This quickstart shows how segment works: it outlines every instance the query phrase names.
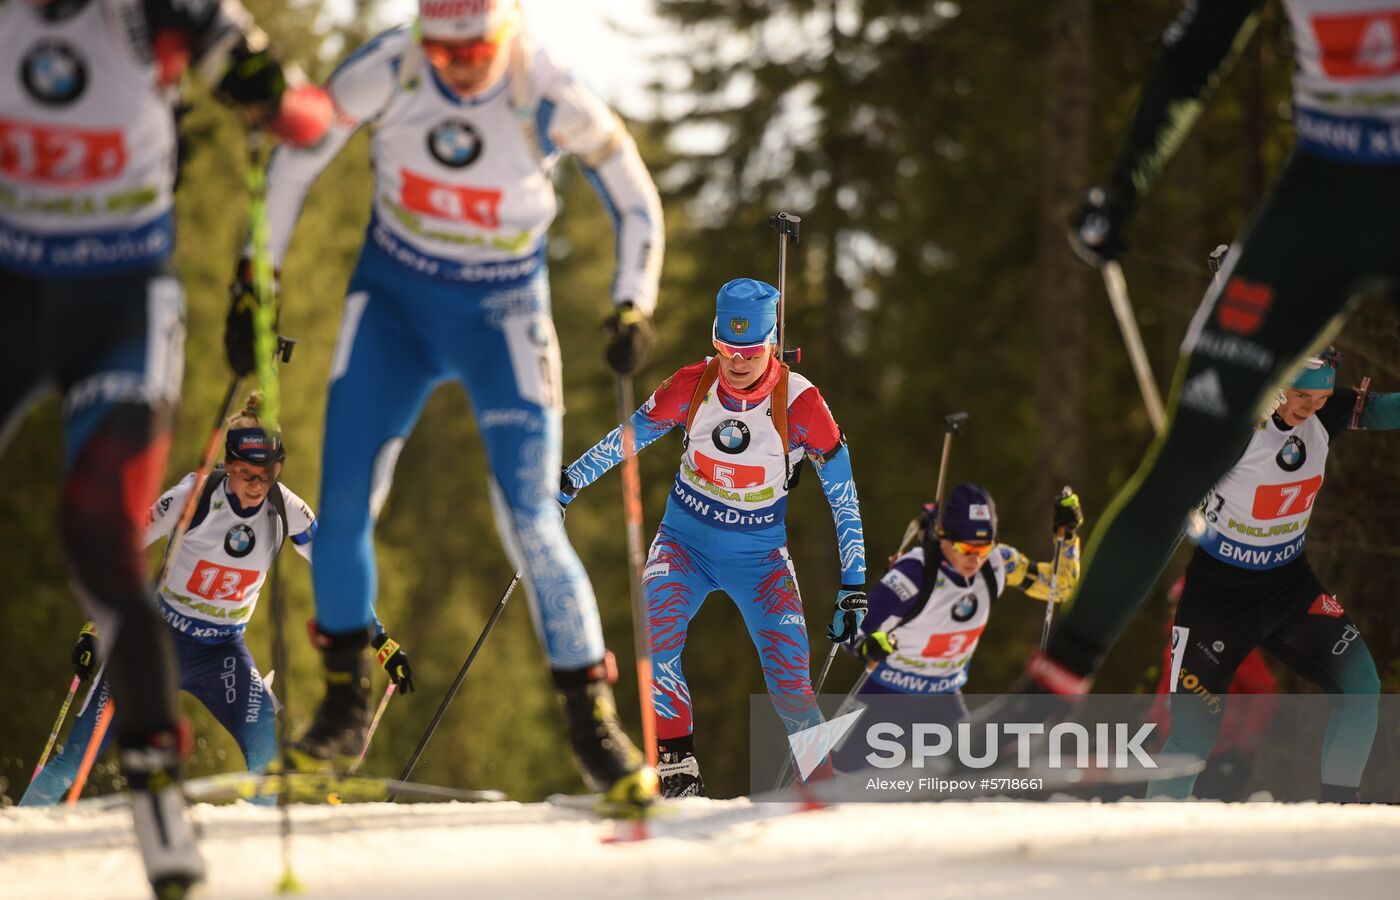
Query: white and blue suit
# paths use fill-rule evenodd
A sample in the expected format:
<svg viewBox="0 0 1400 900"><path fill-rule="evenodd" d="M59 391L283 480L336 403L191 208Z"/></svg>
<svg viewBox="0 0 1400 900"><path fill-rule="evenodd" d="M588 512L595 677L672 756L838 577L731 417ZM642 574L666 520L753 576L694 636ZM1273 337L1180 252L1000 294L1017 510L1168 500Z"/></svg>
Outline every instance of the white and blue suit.
<svg viewBox="0 0 1400 900"><path fill-rule="evenodd" d="M505 77L479 97L464 100L441 83L406 26L380 35L350 57L326 85L341 118L326 142L314 151L278 150L268 170L272 253L280 261L308 186L360 125L371 123L376 193L367 239L349 288L334 356L326 418L321 501L323 518L313 570L319 628L330 635L356 632L372 624L376 576L372 540L373 520L386 499L397 455L433 389L449 380L463 383L473 403L492 470L492 499L500 532L532 598L536 625L554 669L573 669L595 664L604 653L593 588L563 529L554 498L561 458L561 365L551 311L545 252L546 232L558 209L551 176L564 151L577 157L613 219L617 241L617 271L612 297L650 314L655 304L663 241L660 200L631 139L610 109L520 34L511 40L512 63Z"/></svg>

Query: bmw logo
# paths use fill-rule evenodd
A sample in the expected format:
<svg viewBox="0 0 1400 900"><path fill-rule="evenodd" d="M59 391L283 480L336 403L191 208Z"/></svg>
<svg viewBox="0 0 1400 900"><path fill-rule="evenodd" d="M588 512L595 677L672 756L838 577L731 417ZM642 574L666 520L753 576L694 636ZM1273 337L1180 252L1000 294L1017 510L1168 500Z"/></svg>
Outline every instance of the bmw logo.
<svg viewBox="0 0 1400 900"><path fill-rule="evenodd" d="M1297 435L1288 437L1276 456L1276 461L1280 468L1288 472L1294 472L1303 466L1306 460L1306 446Z"/></svg>
<svg viewBox="0 0 1400 900"><path fill-rule="evenodd" d="M953 619L958 622L965 622L969 620L976 614L979 604L976 594L968 594L963 597L952 607L951 614Z"/></svg>
<svg viewBox="0 0 1400 900"><path fill-rule="evenodd" d="M720 451L731 454L740 454L750 445L751 437L748 427L740 420L730 419L721 422L712 432L712 437L714 444Z"/></svg>
<svg viewBox="0 0 1400 900"><path fill-rule="evenodd" d="M248 525L240 523L229 530L226 535L224 543L224 549L231 557L240 558L246 556L253 550L256 542L254 530Z"/></svg>
<svg viewBox="0 0 1400 900"><path fill-rule="evenodd" d="M21 78L26 88L35 99L44 104L58 106L67 104L77 99L85 89L87 77L86 67L74 48L62 41L46 40L37 44L21 60Z"/></svg>
<svg viewBox="0 0 1400 900"><path fill-rule="evenodd" d="M445 165L454 168L463 168L475 162L482 152L483 144L480 136L471 125L461 119L448 119L434 126L428 134L427 145L432 156Z"/></svg>

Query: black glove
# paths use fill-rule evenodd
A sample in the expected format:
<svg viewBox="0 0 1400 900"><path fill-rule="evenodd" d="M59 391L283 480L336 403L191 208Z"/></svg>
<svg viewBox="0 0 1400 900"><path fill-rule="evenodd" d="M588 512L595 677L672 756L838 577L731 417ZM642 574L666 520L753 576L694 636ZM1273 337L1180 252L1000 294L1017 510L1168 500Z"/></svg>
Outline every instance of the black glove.
<svg viewBox="0 0 1400 900"><path fill-rule="evenodd" d="M559 493L556 499L561 508L567 509L568 506L578 494L580 490L577 486L573 484L568 474L568 466L561 468Z"/></svg>
<svg viewBox="0 0 1400 900"><path fill-rule="evenodd" d="M1056 497L1054 503L1054 512L1053 527L1055 532L1062 535L1066 541L1072 539L1084 520L1083 514L1079 499L1070 486L1066 485Z"/></svg>
<svg viewBox="0 0 1400 900"><path fill-rule="evenodd" d="M73 670L80 679L85 680L92 675L97 665L98 651L98 632L94 622L88 620L80 631L80 635L74 646L71 656Z"/></svg>
<svg viewBox="0 0 1400 900"><path fill-rule="evenodd" d="M1098 267L1121 256L1128 249L1122 233L1132 213L1136 198L1133 189L1114 186L1096 186L1088 190L1079 209L1071 218L1069 234L1070 247L1087 264Z"/></svg>
<svg viewBox="0 0 1400 900"><path fill-rule="evenodd" d="M648 357L652 341L652 331L649 319L629 300L618 305L614 313L605 320L603 329L608 341L605 353L606 360L618 375L630 375L643 365Z"/></svg>
<svg viewBox="0 0 1400 900"><path fill-rule="evenodd" d="M254 289L251 261L244 257L237 265L233 281L230 286L230 307L226 319L224 342L228 363L236 375L247 377L257 370L255 347L256 331L254 315L259 303ZM274 282L274 303L276 287Z"/></svg>
<svg viewBox="0 0 1400 900"><path fill-rule="evenodd" d="M870 662L879 662L884 660L897 649L898 645L897 637L893 634L881 631L877 631L866 635L858 637L854 643L854 652L861 658Z"/></svg>
<svg viewBox="0 0 1400 900"><path fill-rule="evenodd" d="M414 688L411 667L406 653L397 642L388 636L386 632L382 632L371 641L376 654L376 659L388 674L390 679L396 685L398 693L405 694L413 693Z"/></svg>

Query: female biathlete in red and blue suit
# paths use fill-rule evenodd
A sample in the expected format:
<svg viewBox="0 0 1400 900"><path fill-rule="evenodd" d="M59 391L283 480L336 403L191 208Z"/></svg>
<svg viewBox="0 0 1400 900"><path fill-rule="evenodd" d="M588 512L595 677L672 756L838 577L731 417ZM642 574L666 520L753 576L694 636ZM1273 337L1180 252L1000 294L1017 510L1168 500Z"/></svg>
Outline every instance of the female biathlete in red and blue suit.
<svg viewBox="0 0 1400 900"><path fill-rule="evenodd" d="M790 734L821 722L810 678L809 644L801 599L786 543L786 497L804 455L813 461L835 519L842 576L830 637L835 641L850 640L865 612L865 554L857 494L845 439L816 387L775 357L778 291L766 283L741 277L726 284L718 293L713 339L717 356L685 367L664 381L631 419L639 451L676 427L684 429L684 455L643 574L655 678L654 689L662 796L700 795L704 790L694 752L691 692L680 667L689 624L710 592L723 589L737 604L760 656L770 698ZM563 471L560 500L564 504L622 460L620 428L615 430Z"/></svg>

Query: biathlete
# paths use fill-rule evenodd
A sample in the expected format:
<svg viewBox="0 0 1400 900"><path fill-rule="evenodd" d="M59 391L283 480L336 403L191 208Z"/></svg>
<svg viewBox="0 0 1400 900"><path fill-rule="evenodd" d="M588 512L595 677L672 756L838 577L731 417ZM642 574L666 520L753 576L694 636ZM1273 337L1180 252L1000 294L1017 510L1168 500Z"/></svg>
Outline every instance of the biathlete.
<svg viewBox="0 0 1400 900"><path fill-rule="evenodd" d="M618 257L606 356L616 371L630 374L646 351L665 239L659 197L634 144L617 115L528 38L516 0L420 0L417 23L383 33L358 50L331 76L327 87L339 114L325 141L313 151L278 149L268 174L270 245L280 266L307 189L360 126L371 126L375 193L367 237L349 288L331 368L320 499L324 521L313 565L318 631L328 686L312 723L293 748L296 761L311 766L352 759L362 747L370 714L367 646L375 634L373 523L389 492L395 461L431 392L446 380L462 382L471 399L491 466L490 486L499 532L521 576L570 726L572 749L589 785L617 802L654 796L655 778L619 723L605 678L605 647L593 589L564 529L553 498L561 454L562 406L561 364L551 311L546 258L547 231L558 209L552 178L564 153L575 156L613 219ZM246 278L236 286L225 337L230 361L237 371L251 371L252 330Z"/></svg>
<svg viewBox="0 0 1400 900"><path fill-rule="evenodd" d="M968 670L994 603L1008 587L1019 587L1030 599L1059 602L1067 598L1079 576L1079 528L1084 520L1077 495L1067 490L1054 499L1054 531L1062 538L1058 570L1053 562L1033 562L1015 547L997 542L997 508L988 490L976 484L963 483L950 490L940 509L930 503L918 520L917 546L898 558L869 594L869 609L858 636L850 645L854 654L875 665L859 694L945 695L952 698L937 714L947 724L968 717L961 690L968 680Z"/></svg>
<svg viewBox="0 0 1400 900"><path fill-rule="evenodd" d="M172 266L178 150L175 115L183 72L192 66L251 122L291 141L314 142L330 120L331 106L319 88L290 88L262 33L238 0L14 0L0 4L0 292L0 328L7 346L0 358L0 448L31 404L50 389L62 394L63 462L62 541L76 593L110 640L107 671L120 716L121 767L131 792L133 821L147 874L156 889L174 896L202 878L203 866L177 784L187 734L178 715L176 669L169 638L152 601L141 546L142 516L160 491L184 365L184 293Z"/></svg>
<svg viewBox="0 0 1400 900"><path fill-rule="evenodd" d="M258 670L243 637L270 566L289 536L295 550L309 561L318 523L307 504L278 480L286 456L279 434L267 432L258 416L259 403L255 394L243 412L229 420L224 467L208 477L189 527L163 582L156 587L159 612L176 649L180 687L197 698L235 739L250 771L263 772L276 758L275 701ZM59 802L72 782L100 713L112 697L106 674L100 677L66 741L26 790L20 805L49 805ZM193 472L161 496L150 509L145 545L170 535L196 480ZM87 622L71 655L76 674L85 679L93 675L101 656L98 629ZM119 704L114 713L114 725L119 725L124 711ZM103 737L103 748L114 733L109 730Z"/></svg>
<svg viewBox="0 0 1400 900"><path fill-rule="evenodd" d="M1385 49L1393 45L1400 0L1283 0L1293 39L1293 115L1297 145L1246 230L1225 259L1218 281L1208 290L1184 340L1169 402L1169 424L1109 509L1087 546L1084 576L1044 655L1031 659L1026 690L1070 694L1085 693L1105 654L1160 574L1194 504L1234 466L1256 433L1257 412L1277 385L1284 383L1363 292L1400 286L1400 218L1400 56ZM1127 224L1200 113L1208 96L1255 27L1263 0L1191 0L1163 36L1163 54L1142 92L1118 160L1105 184L1090 190L1071 227L1071 243L1084 259L1098 265L1122 255ZM1029 701L1008 701L1007 715Z"/></svg>
<svg viewBox="0 0 1400 900"><path fill-rule="evenodd" d="M739 608L760 657L770 699L789 733L820 723L809 670L809 645L803 606L786 544L786 498L805 456L816 469L835 521L842 583L828 636L837 643L854 637L865 608L865 553L858 498L845 438L816 387L777 359L778 290L761 281L739 277L718 291L712 338L716 356L682 368L665 380L631 418L638 452L675 428L683 430L683 457L643 573L654 677L653 698L656 714L662 795L669 797L704 794L694 747L692 696L680 664L690 623L711 591L725 591ZM559 499L564 505L622 460L620 426L562 472Z"/></svg>
<svg viewBox="0 0 1400 900"><path fill-rule="evenodd" d="M1320 798L1327 802L1355 800L1377 728L1379 677L1369 649L1341 602L1327 591L1309 565L1304 548L1315 499L1322 486L1331 443L1351 429L1386 430L1400 428L1400 394L1335 388L1340 353L1330 350L1308 360L1284 390L1276 409L1258 419L1242 456L1209 492L1200 506L1208 525L1189 562L1173 628L1171 730L1164 751L1208 758L1221 728L1226 697L1237 669L1249 653L1261 645L1287 667L1329 693L1337 695L1325 737L1320 772ZM1195 776L1152 782L1148 796L1183 798L1191 795Z"/></svg>

